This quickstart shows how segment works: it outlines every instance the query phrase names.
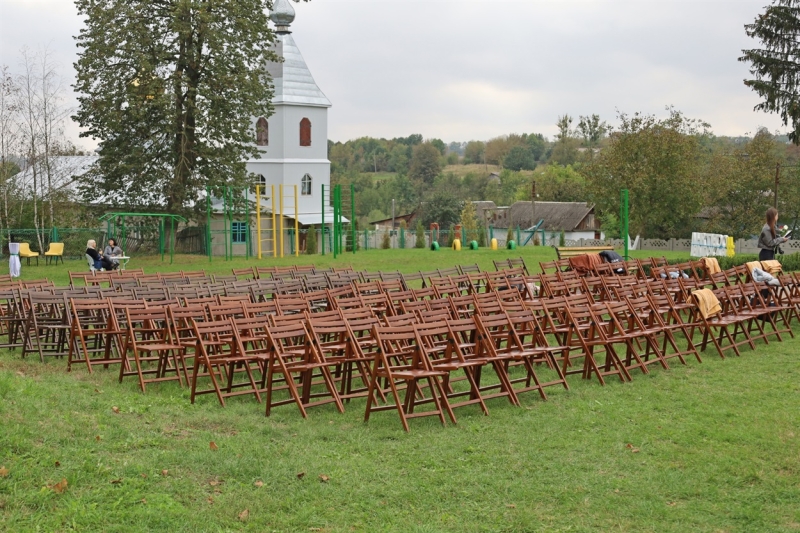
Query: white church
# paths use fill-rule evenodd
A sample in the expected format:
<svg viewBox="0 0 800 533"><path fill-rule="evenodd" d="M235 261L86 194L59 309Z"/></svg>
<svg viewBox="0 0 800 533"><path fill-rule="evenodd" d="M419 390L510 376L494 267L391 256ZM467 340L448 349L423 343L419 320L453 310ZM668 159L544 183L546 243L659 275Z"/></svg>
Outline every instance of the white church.
<svg viewBox="0 0 800 533"><path fill-rule="evenodd" d="M295 17L295 11L289 0L275 0L269 19L275 24L276 38L275 53L285 61L268 65L267 69L274 85L274 114L269 117L253 117L254 136L261 158L247 160L247 170L258 177L258 182L268 193L273 185L277 196L280 184L284 186L284 196L293 196L294 186L297 186L297 219L300 225L315 225L318 229L323 219L322 184L327 192L330 185L330 162L327 156L327 114L331 103L315 82L292 36L290 26ZM284 227L294 228L294 198L286 198L284 202ZM325 223L332 223L332 211L326 202ZM262 241L265 255L271 255L270 243ZM262 223L262 232L271 231L271 221ZM253 225L252 238L255 249L256 231Z"/></svg>

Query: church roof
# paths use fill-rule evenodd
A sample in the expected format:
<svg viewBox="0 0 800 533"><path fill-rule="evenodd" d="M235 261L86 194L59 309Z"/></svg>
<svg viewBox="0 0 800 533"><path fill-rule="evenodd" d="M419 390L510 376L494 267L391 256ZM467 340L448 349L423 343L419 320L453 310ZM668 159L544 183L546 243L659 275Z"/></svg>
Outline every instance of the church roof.
<svg viewBox="0 0 800 533"><path fill-rule="evenodd" d="M275 53L285 60L280 63L271 63L266 67L273 80L274 92L273 104L303 105L323 107L331 107L331 103L315 82L307 65L288 28L294 18L294 10L286 0L276 0L271 18L277 27Z"/></svg>

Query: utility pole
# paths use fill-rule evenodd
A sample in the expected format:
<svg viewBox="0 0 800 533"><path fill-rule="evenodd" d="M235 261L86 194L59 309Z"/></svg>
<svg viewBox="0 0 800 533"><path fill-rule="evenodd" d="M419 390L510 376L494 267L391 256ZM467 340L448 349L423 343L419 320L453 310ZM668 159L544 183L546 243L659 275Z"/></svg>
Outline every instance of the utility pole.
<svg viewBox="0 0 800 533"><path fill-rule="evenodd" d="M394 241L395 227L396 229L395 222L395 199L392 199L392 229L391 233L392 237L392 241Z"/></svg>
<svg viewBox="0 0 800 533"><path fill-rule="evenodd" d="M537 195L536 190L536 181L534 180L532 181L531 200L532 210L531 227L535 226L537 222L535 212L536 214L536 199Z"/></svg>

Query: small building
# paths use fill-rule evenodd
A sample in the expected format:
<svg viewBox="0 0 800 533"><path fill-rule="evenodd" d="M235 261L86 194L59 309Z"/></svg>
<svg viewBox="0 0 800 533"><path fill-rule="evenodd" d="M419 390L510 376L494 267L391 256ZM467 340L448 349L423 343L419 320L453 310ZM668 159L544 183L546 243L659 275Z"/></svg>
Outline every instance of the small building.
<svg viewBox="0 0 800 533"><path fill-rule="evenodd" d="M600 230L600 223L595 214L594 206L586 202L543 202L519 201L508 207L494 207L492 202L475 202L479 220L484 220L497 229L511 227L515 228L519 226L522 230L530 228L540 221L545 220L542 227L549 238L553 235L559 235L563 232L566 240L591 239L603 239L604 236Z"/></svg>
<svg viewBox="0 0 800 533"><path fill-rule="evenodd" d="M401 226L401 221L405 221L407 228L411 228L412 223L416 215L416 211L402 215L396 215L394 218L394 228L393 225L393 218L389 218L375 221L370 221L369 224L374 227L375 230L386 230L397 229Z"/></svg>

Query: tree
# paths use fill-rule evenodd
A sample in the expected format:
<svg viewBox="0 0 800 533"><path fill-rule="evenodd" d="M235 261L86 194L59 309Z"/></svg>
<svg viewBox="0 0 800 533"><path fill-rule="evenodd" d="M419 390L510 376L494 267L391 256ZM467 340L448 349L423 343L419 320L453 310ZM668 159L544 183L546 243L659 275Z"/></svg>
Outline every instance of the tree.
<svg viewBox="0 0 800 533"><path fill-rule="evenodd" d="M412 157L409 172L409 177L420 184L425 185L430 185L439 174L441 170L440 159L441 155L438 149L430 143L426 142L415 146L412 151Z"/></svg>
<svg viewBox="0 0 800 533"><path fill-rule="evenodd" d="M268 0L239 0L235 2L210 2L206 0L75 0L78 13L86 22L76 39L80 52L75 68L79 106L74 118L85 131L80 135L98 139L100 161L83 190L88 197L108 197L114 203L163 205L169 213L185 212L198 203L199 194L207 185L219 192L224 185L244 185L246 177L245 160L259 157L253 139L252 116L270 116L272 91L264 66L278 59L270 47L275 38L267 23Z"/></svg>
<svg viewBox="0 0 800 533"><path fill-rule="evenodd" d="M570 165L563 166L548 164L541 173L535 175L535 178L540 201L571 202L581 202L589 200L586 184L586 179Z"/></svg>
<svg viewBox="0 0 800 533"><path fill-rule="evenodd" d="M759 40L765 48L745 49L738 61L750 63L750 72L755 78L744 80L744 84L756 92L764 100L755 106L755 110L773 113L779 113L784 125L792 124L789 139L796 144L800 144L800 68L797 58L800 54L800 2L796 0L773 0L772 5L766 7L766 11L757 17L753 23L745 25L745 32L749 37Z"/></svg>
<svg viewBox="0 0 800 533"><path fill-rule="evenodd" d="M317 253L318 246L317 241L316 230L314 225L311 225L307 232L306 245L306 254L313 255Z"/></svg>
<svg viewBox="0 0 800 533"><path fill-rule="evenodd" d="M465 243L477 237L478 223L475 206L472 201L466 201L461 212L461 218L460 223L462 227L462 241Z"/></svg>
<svg viewBox="0 0 800 533"><path fill-rule="evenodd" d="M536 168L536 159L528 146L515 146L508 153L503 160L503 167L514 171L527 170L532 170Z"/></svg>
<svg viewBox="0 0 800 533"><path fill-rule="evenodd" d="M381 244L381 248L384 249L390 249L391 247L390 233L388 230L383 233Z"/></svg>
<svg viewBox="0 0 800 533"><path fill-rule="evenodd" d="M556 124L558 131L551 155L550 156L550 161L563 165L567 165L574 164L577 159L577 142L573 135L571 125L574 119L567 114L559 116Z"/></svg>
<svg viewBox="0 0 800 533"><path fill-rule="evenodd" d="M469 141L464 150L464 164L479 164L484 162L485 144L479 141Z"/></svg>
<svg viewBox="0 0 800 533"><path fill-rule="evenodd" d="M431 223L438 223L440 228L445 228L451 225L459 222L461 211L461 201L449 191L445 189L441 189L435 191L432 195L421 207L421 220L424 226L430 226Z"/></svg>
<svg viewBox="0 0 800 533"><path fill-rule="evenodd" d="M424 227L421 221L418 221L416 225L415 232L416 233L415 238L415 247L420 249L426 247L425 238L425 232Z"/></svg>
<svg viewBox="0 0 800 533"><path fill-rule="evenodd" d="M596 113L591 116L580 116L577 131L583 139L584 147L588 148L589 160L593 158L594 151L603 138L610 129L608 125L605 121L601 121Z"/></svg>
<svg viewBox="0 0 800 533"><path fill-rule="evenodd" d="M715 151L708 166L708 174L705 187L708 222L710 231L730 235L736 238L748 238L759 233L763 223L764 213L773 203L773 190L776 164L782 161L781 146L769 132L762 128L752 140L733 149L723 148ZM790 222L796 208L796 195L782 194L779 199L790 201L779 205L782 221ZM788 193L793 192L787 186L781 192ZM793 180L782 180L790 186Z"/></svg>
<svg viewBox="0 0 800 533"><path fill-rule="evenodd" d="M600 212L619 212L620 189L628 188L630 196L630 232L652 238L686 237L695 229L705 194L702 139L708 132L708 124L687 118L677 110L668 108L669 116L662 120L650 115L635 114L630 116L623 113L619 115L620 127L608 146L583 171L588 181L589 191Z"/></svg>
<svg viewBox="0 0 800 533"><path fill-rule="evenodd" d="M430 139L428 142L436 148L439 152L441 156L445 155L447 149L447 145L441 139L435 138L434 139Z"/></svg>
<svg viewBox="0 0 800 533"><path fill-rule="evenodd" d="M526 142L529 149L535 160L540 161L545 152L547 147L547 142L545 138L542 134L529 134L526 138Z"/></svg>

